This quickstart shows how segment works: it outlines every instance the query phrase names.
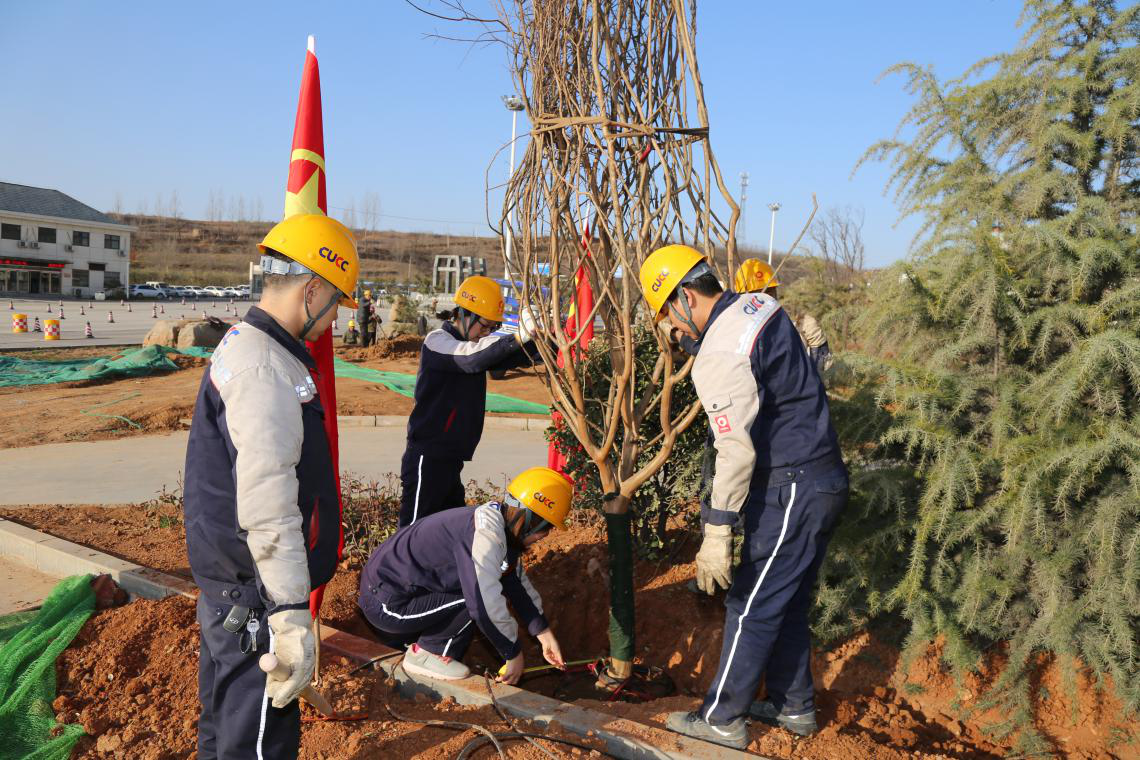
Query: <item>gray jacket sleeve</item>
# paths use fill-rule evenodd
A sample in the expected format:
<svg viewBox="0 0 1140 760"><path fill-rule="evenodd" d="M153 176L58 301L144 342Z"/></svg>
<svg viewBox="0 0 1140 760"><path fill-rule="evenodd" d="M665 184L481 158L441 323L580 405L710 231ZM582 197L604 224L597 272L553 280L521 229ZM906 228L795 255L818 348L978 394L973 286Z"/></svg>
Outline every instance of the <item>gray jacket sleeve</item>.
<svg viewBox="0 0 1140 760"><path fill-rule="evenodd" d="M504 593L502 577L507 568L506 561L507 552L504 520L498 509L487 505L476 507L470 557L473 571L474 589L464 582L469 575L461 570L460 578L469 612L481 630L504 659L512 659L521 649L517 624L510 613Z"/></svg>
<svg viewBox="0 0 1140 760"><path fill-rule="evenodd" d="M274 605L301 604L307 601L310 591L310 580L298 501L298 482L295 469L301 456L303 435L302 412L296 388L287 375L271 366L253 365L228 376L218 388L225 407L226 424L235 449L236 512L238 525L247 532L246 541L259 576Z"/></svg>
<svg viewBox="0 0 1140 760"><path fill-rule="evenodd" d="M713 350L714 346L704 345L692 373L698 394L708 416L716 452L709 523L715 525L734 524L747 497L756 460L756 454L750 431L758 415L762 400L761 393L751 369L749 356L745 353Z"/></svg>

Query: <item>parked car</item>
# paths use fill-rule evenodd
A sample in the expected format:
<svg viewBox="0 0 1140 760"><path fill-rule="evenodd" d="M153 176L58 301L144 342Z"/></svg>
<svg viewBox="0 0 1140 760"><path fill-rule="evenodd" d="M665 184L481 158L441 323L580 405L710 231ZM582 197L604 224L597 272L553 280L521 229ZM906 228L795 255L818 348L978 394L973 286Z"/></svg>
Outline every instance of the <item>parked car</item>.
<svg viewBox="0 0 1140 760"><path fill-rule="evenodd" d="M223 289L223 296L231 298L241 298L243 294L235 287L227 287Z"/></svg>
<svg viewBox="0 0 1140 760"><path fill-rule="evenodd" d="M222 288L218 286L208 286L203 289L206 296L217 298L221 298L225 296Z"/></svg>
<svg viewBox="0 0 1140 760"><path fill-rule="evenodd" d="M204 288L199 286L189 286L188 290L189 289L194 298L199 298L203 297L207 295Z"/></svg>
<svg viewBox="0 0 1140 760"><path fill-rule="evenodd" d="M132 285L130 291L131 298L166 298L166 291L148 284Z"/></svg>
<svg viewBox="0 0 1140 760"><path fill-rule="evenodd" d="M183 298L194 297L193 289L189 286L173 286L172 290L175 297Z"/></svg>

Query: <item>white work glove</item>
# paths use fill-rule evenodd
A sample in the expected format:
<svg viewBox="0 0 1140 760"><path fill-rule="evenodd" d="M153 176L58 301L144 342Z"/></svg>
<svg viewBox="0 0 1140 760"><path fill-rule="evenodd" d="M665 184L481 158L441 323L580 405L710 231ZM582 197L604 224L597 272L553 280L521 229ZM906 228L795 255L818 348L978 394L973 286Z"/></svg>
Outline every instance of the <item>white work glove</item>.
<svg viewBox="0 0 1140 760"><path fill-rule="evenodd" d="M267 673L266 692L275 708L283 708L296 699L302 690L310 684L315 666L315 639L312 629L312 616L308 608L299 610L287 610L271 614L267 619L274 638L274 653L282 664L288 667L291 672L288 679L281 680Z"/></svg>
<svg viewBox="0 0 1140 760"><path fill-rule="evenodd" d="M728 589L731 584L732 558L732 525L715 525L707 524L704 530L704 538L696 557L697 573L697 585L700 590L711 595L715 593L718 586Z"/></svg>
<svg viewBox="0 0 1140 760"><path fill-rule="evenodd" d="M532 310L528 306L520 311L519 320L519 329L518 336L521 342L528 342L533 338L538 328L538 322Z"/></svg>

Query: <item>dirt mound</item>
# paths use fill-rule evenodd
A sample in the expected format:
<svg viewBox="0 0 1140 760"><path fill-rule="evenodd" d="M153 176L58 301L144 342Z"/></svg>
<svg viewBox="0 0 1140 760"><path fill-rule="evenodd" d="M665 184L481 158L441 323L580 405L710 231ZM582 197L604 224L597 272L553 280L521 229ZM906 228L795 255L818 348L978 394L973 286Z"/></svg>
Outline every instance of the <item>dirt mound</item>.
<svg viewBox="0 0 1140 760"><path fill-rule="evenodd" d="M1006 665L1006 652L998 646L972 675L957 681L942 661L939 643L905 661L894 644L899 632L885 628L877 633L864 631L814 651L812 660L822 731L815 737L801 740L782 730L753 726L750 750L774 758L982 758L1007 756L1019 738L1017 734L999 738L990 732L1011 716L983 705L988 689ZM178 723L197 713L182 691L193 697L193 665L197 636L163 628L193 626L193 610L171 599L168 610L131 604L135 621L105 622L108 615L127 615L122 609L96 615L61 662L73 672L60 690L80 715L97 703L132 710L130 696L111 702L117 688L102 698L94 695L96 687L132 679L154 680L161 702L172 703L170 736L194 736L190 728L179 734ZM689 540L670 559L636 564L637 642L641 662L664 666L679 688L677 696L645 704L583 702L585 706L661 725L670 710L694 709L711 683L719 655L724 613L722 601L694 596L684 586L692 575L696 541ZM596 526L582 525L550 535L526 560L527 571L542 594L547 613L567 659L577 660L607 653L608 597L604 535ZM1066 684L1064 664L1042 654L1034 663L1032 723L1055 755L1080 759L1140 757L1140 739L1135 718L1125 713L1108 680L1102 685L1082 669L1073 684ZM173 506L150 507L2 509L0 514L48 532L174 573L187 574L182 529ZM365 637L370 633L355 604L360 570L344 565L327 589L321 618L330 625ZM162 736L144 714L118 729L121 740L137 742L149 732ZM356 741L353 732L325 725L306 727L306 737L328 735L328 748ZM502 664L478 639L466 659L476 672ZM521 686L540 693L552 694L562 675L551 674L526 678ZM541 662L541 654L528 637L526 655L529 665ZM174 683L185 674L169 677L162 668L183 668L189 681L185 688ZM329 748L324 757L366 756L339 753ZM142 673L140 652L153 659Z"/></svg>
<svg viewBox="0 0 1140 760"><path fill-rule="evenodd" d="M195 749L198 711L197 690L197 659L198 635L193 602L180 596L160 601L137 601L125 607L96 613L57 662L59 695L53 705L59 720L82 723L89 735L79 740L75 758L133 758L152 760L193 757ZM413 757L439 760L454 758L462 747L478 735L472 730L461 731L426 726L415 719L456 721L481 725L494 732L511 730L490 708L463 707L448 701L440 704L421 699L405 700L393 691L393 683L377 673L352 674L349 660L324 658L321 690L340 714L368 716L356 722L303 722L301 758L339 758ZM537 758L545 756L533 747L511 742L511 757ZM557 730L551 731L522 722L519 728L601 746ZM386 706L402 716L412 721L395 720ZM302 715L310 720L317 717L305 706ZM559 746L543 741L544 748L555 751ZM579 750L582 757L603 755Z"/></svg>
<svg viewBox="0 0 1140 760"><path fill-rule="evenodd" d="M407 358L418 359L423 341L423 336L411 334L400 334L386 338L382 338L368 348L356 347L345 347L337 349L337 354L347 361L357 363L385 359L394 359Z"/></svg>

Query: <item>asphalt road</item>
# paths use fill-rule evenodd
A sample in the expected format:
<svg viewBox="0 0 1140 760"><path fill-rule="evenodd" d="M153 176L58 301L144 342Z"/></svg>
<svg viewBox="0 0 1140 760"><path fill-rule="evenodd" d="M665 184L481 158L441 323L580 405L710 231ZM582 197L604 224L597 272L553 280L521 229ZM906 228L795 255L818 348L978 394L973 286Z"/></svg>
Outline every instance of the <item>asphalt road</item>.
<svg viewBox="0 0 1140 760"><path fill-rule="evenodd" d="M108 441L66 443L7 449L0 452L0 504L119 504L140 502L154 497L164 487L175 488L183 470L188 433L184 431L168 435L132 437ZM490 428L485 431L474 460L466 465L462 474L464 481L506 483L526 467L546 464L547 445L542 432ZM390 427L360 428L347 427L340 430L340 464L342 473L383 481L390 473L398 476L405 443L404 430Z"/></svg>
<svg viewBox="0 0 1140 760"><path fill-rule="evenodd" d="M60 300L0 299L0 349L20 349L85 345L139 345L156 320L152 313L156 305L165 311L156 318L200 318L202 313L235 322L249 309L250 301L235 301L229 314L226 310L230 305L228 299L202 299L196 302L188 298L184 307L179 298L163 301L131 300L129 307L119 301L63 300L64 318L61 323L61 341L45 341L43 333L31 332L34 319L58 318ZM28 333L12 333L12 314L25 313L28 317ZM351 310L341 307L338 312L336 336L343 332L351 315ZM85 325L89 320L95 338L89 339L84 337ZM114 323L108 323L108 313L113 315Z"/></svg>

